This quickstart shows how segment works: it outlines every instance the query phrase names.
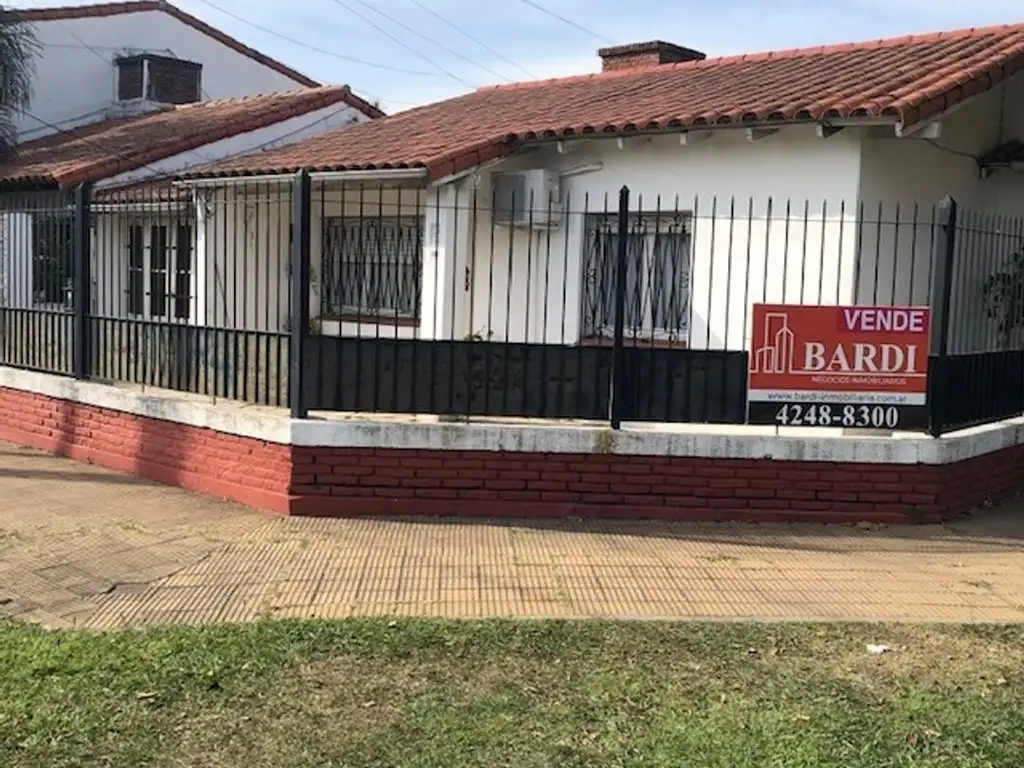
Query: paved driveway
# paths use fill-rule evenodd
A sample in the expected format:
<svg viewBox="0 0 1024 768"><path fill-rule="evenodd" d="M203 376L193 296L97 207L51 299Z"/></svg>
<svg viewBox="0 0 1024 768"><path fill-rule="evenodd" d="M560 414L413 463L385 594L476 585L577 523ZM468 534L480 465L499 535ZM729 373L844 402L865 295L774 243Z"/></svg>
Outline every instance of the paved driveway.
<svg viewBox="0 0 1024 768"><path fill-rule="evenodd" d="M273 518L246 508L0 443L0 614L50 625L101 629L175 622L243 621L266 617L337 617L371 615L462 617L556 617L1024 621L1024 504L1016 503L946 526L873 529L809 526L756 526L648 523L409 520L337 520Z"/></svg>

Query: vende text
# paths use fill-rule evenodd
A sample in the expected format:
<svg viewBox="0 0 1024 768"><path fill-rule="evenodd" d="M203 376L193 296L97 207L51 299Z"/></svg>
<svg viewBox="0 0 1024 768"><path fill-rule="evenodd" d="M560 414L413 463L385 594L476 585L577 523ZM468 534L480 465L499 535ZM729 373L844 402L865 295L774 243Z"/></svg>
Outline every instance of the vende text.
<svg viewBox="0 0 1024 768"><path fill-rule="evenodd" d="M842 329L849 332L874 332L921 333L925 332L927 325L927 311L918 309L884 308L847 308L842 310Z"/></svg>

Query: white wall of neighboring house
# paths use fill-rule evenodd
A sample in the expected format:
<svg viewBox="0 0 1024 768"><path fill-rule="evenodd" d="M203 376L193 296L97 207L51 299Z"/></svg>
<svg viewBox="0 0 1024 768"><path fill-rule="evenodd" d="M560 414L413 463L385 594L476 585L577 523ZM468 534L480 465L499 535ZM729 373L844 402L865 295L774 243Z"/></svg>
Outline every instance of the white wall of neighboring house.
<svg viewBox="0 0 1024 768"><path fill-rule="evenodd" d="M53 20L34 23L41 47L33 83L34 93L29 113L63 129L101 119L117 102L117 69L113 61L122 55L144 52L163 54L203 64L201 80L204 99L217 99L302 88L303 84L223 44L166 13L149 11L101 17ZM25 114L15 124L21 141L38 138L53 131Z"/></svg>

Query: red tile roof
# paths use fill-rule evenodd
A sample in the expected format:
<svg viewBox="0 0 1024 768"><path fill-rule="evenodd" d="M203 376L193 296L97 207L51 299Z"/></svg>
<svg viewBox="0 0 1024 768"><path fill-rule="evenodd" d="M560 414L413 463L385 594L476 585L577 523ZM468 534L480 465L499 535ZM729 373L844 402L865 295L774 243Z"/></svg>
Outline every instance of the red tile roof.
<svg viewBox="0 0 1024 768"><path fill-rule="evenodd" d="M0 184L35 184L68 187L84 182L105 179L226 138L256 130L340 103L351 105L353 97L346 86L332 86L183 105L139 116L106 120L17 145L13 160L0 165Z"/></svg>
<svg viewBox="0 0 1024 768"><path fill-rule="evenodd" d="M648 131L676 131L705 126L823 121L832 118L887 118L907 126L932 117L960 101L991 88L1024 67L1024 24L696 61L487 88L354 127L341 134L327 134L280 149L195 170L190 176L240 175L291 172L299 169L322 170L425 167L434 179L510 153L518 142L535 139Z"/></svg>
<svg viewBox="0 0 1024 768"><path fill-rule="evenodd" d="M143 12L164 12L223 44L252 59L294 80L297 84L308 87L318 87L319 83L286 65L261 53L230 36L172 5L165 0L136 0L129 2L116 2L85 5L16 10L18 17L25 22L40 22L81 18L92 18Z"/></svg>

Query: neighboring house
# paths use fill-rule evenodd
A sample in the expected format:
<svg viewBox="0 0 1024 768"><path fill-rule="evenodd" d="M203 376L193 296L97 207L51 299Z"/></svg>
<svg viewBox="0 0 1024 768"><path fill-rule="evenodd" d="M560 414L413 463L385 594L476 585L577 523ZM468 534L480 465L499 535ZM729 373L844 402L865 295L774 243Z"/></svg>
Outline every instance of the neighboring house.
<svg viewBox="0 0 1024 768"><path fill-rule="evenodd" d="M33 101L18 123L20 140L15 153L0 165L0 308L62 312L71 306L72 211L70 189L85 182L93 186L92 303L114 316L183 321L196 318L203 263L194 256L201 243L203 209L190 194L165 195L165 180L193 166L265 151L383 116L381 111L343 86L324 86L161 0L102 4L18 11L20 19L33 26L42 48L33 79Z"/></svg>
<svg viewBox="0 0 1024 768"><path fill-rule="evenodd" d="M276 150L188 171L185 184L212 198L244 204L247 178L287 191L288 175L305 168L313 173L312 311L324 333L573 344L608 335L613 317L610 277L617 235L613 219L621 186L629 186L632 217L627 278L644 299L627 305L627 327L635 334L699 348L743 350L748 339L750 302L921 304L929 300L933 204L948 194L976 212L1024 216L1024 24L716 59L668 43L654 42L603 49L603 73L484 89ZM285 248L280 221L270 216L255 239ZM243 301L261 314L260 296L246 294ZM269 253L271 271L288 258Z"/></svg>
<svg viewBox="0 0 1024 768"><path fill-rule="evenodd" d="M105 120L19 145L15 157L0 167L0 308L31 313L65 313L73 304L73 189L84 183L91 184L91 308L111 318L131 318L153 322L203 322L205 314L201 300L218 271L206 269L204 240L211 230L203 225L206 208L201 198L169 186L172 176L191 166L268 150L371 118L375 111L343 85L172 106L139 116ZM242 237L246 225L238 224L238 237ZM239 265L237 254L230 264Z"/></svg>
<svg viewBox="0 0 1024 768"><path fill-rule="evenodd" d="M162 105L214 100L320 86L318 82L247 46L163 0L140 1L35 9L17 11L20 18L33 26L41 48L33 81L33 98L27 113L16 124L21 142L36 139L60 129L68 129L99 120L147 111ZM376 111L366 105L371 116Z"/></svg>

